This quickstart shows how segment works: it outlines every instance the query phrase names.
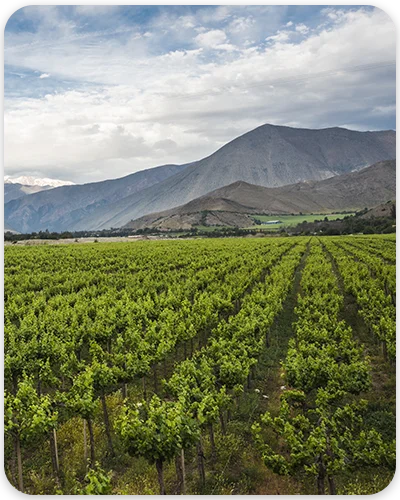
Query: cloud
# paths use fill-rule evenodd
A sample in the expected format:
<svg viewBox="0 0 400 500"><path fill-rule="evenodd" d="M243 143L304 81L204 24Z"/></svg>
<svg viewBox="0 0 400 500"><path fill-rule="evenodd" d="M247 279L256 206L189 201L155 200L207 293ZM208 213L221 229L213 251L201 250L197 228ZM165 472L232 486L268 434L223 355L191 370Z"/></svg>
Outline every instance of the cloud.
<svg viewBox="0 0 400 500"><path fill-rule="evenodd" d="M274 35L272 35L266 38L266 41L278 43L282 43L285 42L289 40L290 36L289 32L285 31L279 31Z"/></svg>
<svg viewBox="0 0 400 500"><path fill-rule="evenodd" d="M220 44L224 44L227 39L226 35L224 31L215 29L216 30L211 30L200 34L195 37L195 42L199 45L203 47L210 48L214 48Z"/></svg>
<svg viewBox="0 0 400 500"><path fill-rule="evenodd" d="M5 167L8 174L39 172L44 176L83 182L119 176L161 164L190 162L210 154L231 139L266 122L305 127L321 127L354 124L360 129L390 128L395 126L395 67L374 64L395 59L395 30L392 22L382 10L365 8L319 10L314 18L289 21L284 16L287 9L257 7L242 7L160 9L145 22L137 23L135 19L142 11L132 11L129 19L123 15L123 7L100 14L56 9L32 9L25 13L24 22L35 20L36 31L6 30L5 47L5 63L17 75L9 84L13 94L5 100ZM32 81L45 88L46 95L32 93ZM62 29L49 25L59 20ZM37 78L44 74L52 76L41 81ZM373 65L363 69L359 65Z"/></svg>
<svg viewBox="0 0 400 500"><path fill-rule="evenodd" d="M103 16L109 16L119 11L120 6L114 5L76 5L75 8L75 12L82 15L89 16L96 16L94 17Z"/></svg>
<svg viewBox="0 0 400 500"><path fill-rule="evenodd" d="M236 17L229 23L228 28L229 32L233 34L240 34L244 32L246 32L252 29L256 23L256 21L253 16L248 16L250 17Z"/></svg>
<svg viewBox="0 0 400 500"><path fill-rule="evenodd" d="M298 24L296 24L295 29L295 31L304 35L308 33L309 31L309 27L302 23Z"/></svg>
<svg viewBox="0 0 400 500"><path fill-rule="evenodd" d="M170 139L164 139L166 140L162 140L155 142L153 146L157 149L159 149L168 152L174 151L178 148L178 144L174 141Z"/></svg>
<svg viewBox="0 0 400 500"><path fill-rule="evenodd" d="M377 114L378 115L392 116L395 115L396 111L396 105L394 104L390 105L386 105L382 106L379 105L373 108L372 112Z"/></svg>
<svg viewBox="0 0 400 500"><path fill-rule="evenodd" d="M339 8L330 7L323 9L320 13L325 16L332 21L336 22L340 22L345 16L346 14L345 10Z"/></svg>
<svg viewBox="0 0 400 500"><path fill-rule="evenodd" d="M43 73L38 77L41 79L49 78L51 76L47 73Z"/></svg>

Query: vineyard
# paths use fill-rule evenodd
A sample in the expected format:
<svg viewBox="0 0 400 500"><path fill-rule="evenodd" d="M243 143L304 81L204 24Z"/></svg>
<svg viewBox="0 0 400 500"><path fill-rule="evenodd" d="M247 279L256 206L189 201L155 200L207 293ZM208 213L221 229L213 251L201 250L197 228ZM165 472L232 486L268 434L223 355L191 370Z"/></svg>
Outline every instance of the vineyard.
<svg viewBox="0 0 400 500"><path fill-rule="evenodd" d="M390 482L395 470L396 244L394 235L378 236L257 238L78 244L5 248L5 466L8 479L19 490L32 494L366 494L378 492Z"/></svg>

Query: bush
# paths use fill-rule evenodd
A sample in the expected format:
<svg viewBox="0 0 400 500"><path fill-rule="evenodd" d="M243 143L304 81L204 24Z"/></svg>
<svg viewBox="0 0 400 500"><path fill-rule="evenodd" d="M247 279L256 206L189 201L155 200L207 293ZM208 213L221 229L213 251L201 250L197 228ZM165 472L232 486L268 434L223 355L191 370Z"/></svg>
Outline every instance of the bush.
<svg viewBox="0 0 400 500"><path fill-rule="evenodd" d="M96 463L96 467L89 470L85 477L85 482L88 484L82 488L78 486L73 494L82 495L105 495L112 494L111 478L112 472L107 473L102 469L100 468L98 463Z"/></svg>

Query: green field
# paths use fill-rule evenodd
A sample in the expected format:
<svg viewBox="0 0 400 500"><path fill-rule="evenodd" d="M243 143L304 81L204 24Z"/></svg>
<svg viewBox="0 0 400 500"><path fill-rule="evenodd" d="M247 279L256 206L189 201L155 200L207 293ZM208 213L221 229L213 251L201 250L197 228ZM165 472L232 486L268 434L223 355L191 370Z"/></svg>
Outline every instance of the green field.
<svg viewBox="0 0 400 500"><path fill-rule="evenodd" d="M338 494L373 494L385 488L395 472L396 399L396 239L392 235L316 237L208 238L30 246L9 245L4 249L4 409L5 417L4 462L6 475L12 485L28 494L103 494L126 495L153 494L265 495Z"/></svg>
<svg viewBox="0 0 400 500"><path fill-rule="evenodd" d="M303 222L313 222L316 220L323 220L326 218L329 220L343 219L344 217L354 215L354 213L341 213L337 214L313 214L291 215L275 215L271 216L263 215L256 215L252 218L264 222L273 221L277 220L281 221L280 223L267 225L263 224L249 227L254 228L266 229L270 230L279 229L284 227L295 226Z"/></svg>
<svg viewBox="0 0 400 500"><path fill-rule="evenodd" d="M355 213L340 213L336 214L313 214L291 215L255 215L251 217L255 220L258 220L264 222L278 220L282 222L275 224L257 224L244 229L261 229L271 231L279 230L279 229L292 226L296 226L302 222L313 222L316 220L323 220L326 218L330 220L342 219L347 216L351 216ZM210 226L200 225L195 227L202 232L213 232L225 228L225 226Z"/></svg>

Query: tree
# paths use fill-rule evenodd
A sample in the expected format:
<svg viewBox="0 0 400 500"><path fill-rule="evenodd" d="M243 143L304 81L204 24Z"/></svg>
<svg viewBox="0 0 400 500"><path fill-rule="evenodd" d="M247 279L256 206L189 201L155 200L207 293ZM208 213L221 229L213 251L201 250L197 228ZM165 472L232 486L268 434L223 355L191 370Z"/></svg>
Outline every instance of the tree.
<svg viewBox="0 0 400 500"><path fill-rule="evenodd" d="M38 395L33 382L32 378L25 376L18 384L15 396L5 390L4 408L5 406L5 432L13 438L18 470L18 488L22 493L24 490L21 445L31 443L39 436L46 435L50 430L54 429L57 423L58 413L54 408L51 400L49 396Z"/></svg>
<svg viewBox="0 0 400 500"><path fill-rule="evenodd" d="M395 443L385 443L380 434L375 430L366 430L362 416L367 406L367 402L363 400L354 403L340 404L340 399L345 395L344 391L330 392L320 388L317 395L314 409L305 407L305 394L301 391L288 391L282 396L279 416L274 417L268 412L261 417L261 424L257 423L252 426L253 435L260 449L265 465L276 473L282 475L291 475L304 474L315 478L318 494L325 494L327 480L330 494L336 494L335 474L346 470L350 471L356 466L389 464L394 465L395 455ZM275 433L279 442L283 442L287 448L287 452L277 452L264 440L262 426L271 428Z"/></svg>
<svg viewBox="0 0 400 500"><path fill-rule="evenodd" d="M200 428L209 430L210 438L212 463L214 464L216 459L216 450L214 436L214 425L218 420L223 410L229 405L230 399L224 386L217 390L217 380L214 374L214 370L213 363L205 356L199 356L191 360L186 360L181 363L166 385L167 391L181 402L186 407L196 420ZM197 454L198 468L201 485L203 488L205 484L204 455L201 436L199 433L199 439L197 445Z"/></svg>
<svg viewBox="0 0 400 500"><path fill-rule="evenodd" d="M93 467L96 461L95 452L95 444L93 426L93 416L97 406L97 399L94 386L94 373L89 365L85 370L78 374L74 379L71 389L66 393L60 395L60 400L64 402L66 406L72 413L72 414L81 416L86 424L84 422L84 446L86 450L86 438L85 425L87 424L89 430L90 450L90 466Z"/></svg>
<svg viewBox="0 0 400 500"><path fill-rule="evenodd" d="M138 403L132 407L124 406L122 414L116 425L122 439L125 448L131 456L141 456L156 466L161 495L166 494L163 471L164 462L171 460L183 448L196 441L199 433L197 423L180 402L163 402L155 394L149 402Z"/></svg>

